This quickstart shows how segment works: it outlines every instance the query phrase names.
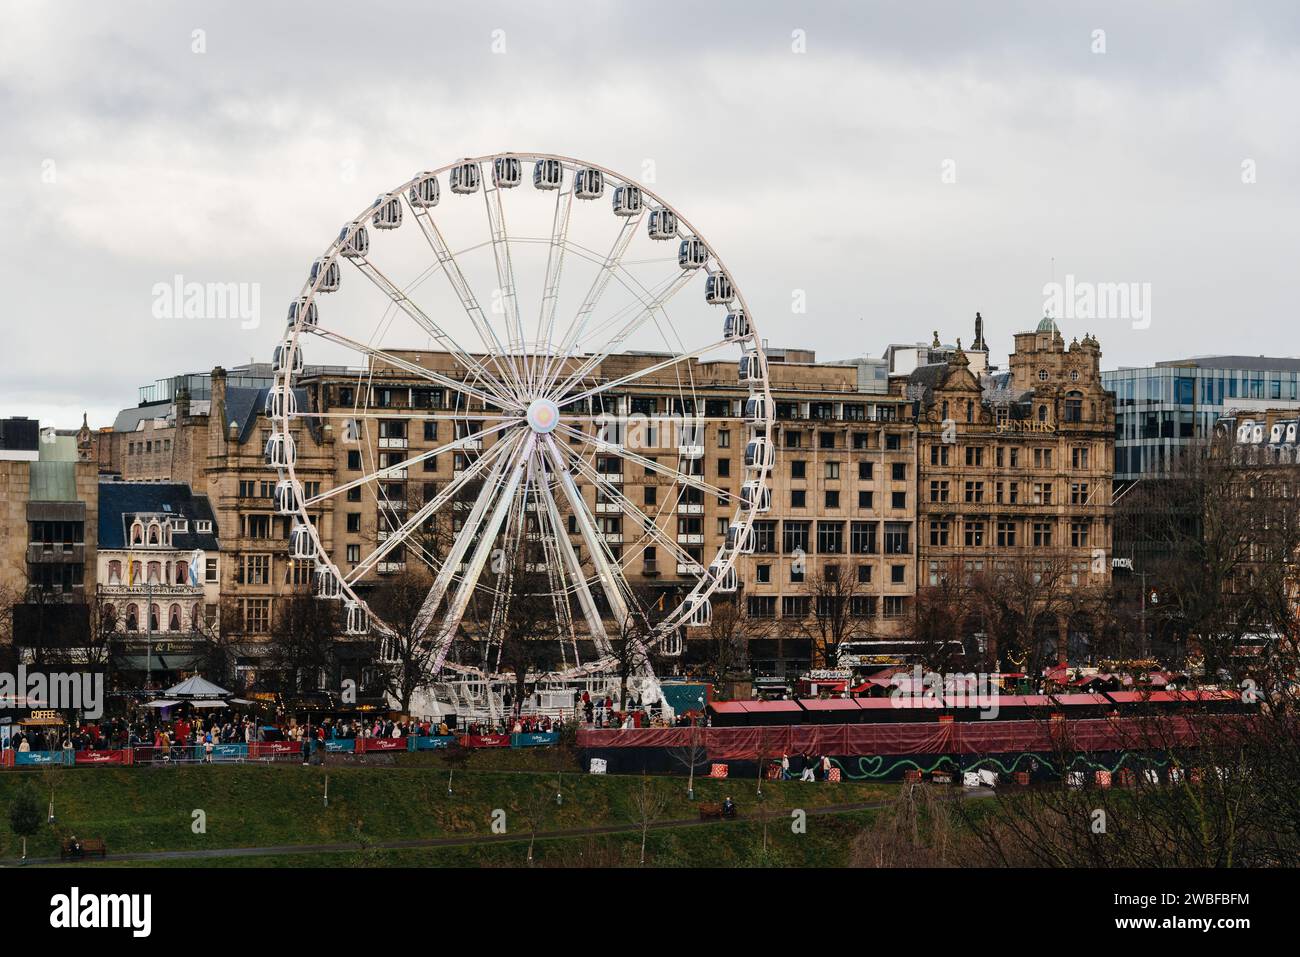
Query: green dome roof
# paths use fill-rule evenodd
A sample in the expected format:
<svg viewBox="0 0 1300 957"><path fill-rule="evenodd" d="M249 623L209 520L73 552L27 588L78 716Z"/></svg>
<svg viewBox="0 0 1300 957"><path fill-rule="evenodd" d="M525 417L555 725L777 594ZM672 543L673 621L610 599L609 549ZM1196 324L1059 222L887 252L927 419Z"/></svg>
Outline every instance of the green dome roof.
<svg viewBox="0 0 1300 957"><path fill-rule="evenodd" d="M1036 330L1039 333L1051 332L1059 334L1059 328L1053 319L1046 315L1039 323Z"/></svg>

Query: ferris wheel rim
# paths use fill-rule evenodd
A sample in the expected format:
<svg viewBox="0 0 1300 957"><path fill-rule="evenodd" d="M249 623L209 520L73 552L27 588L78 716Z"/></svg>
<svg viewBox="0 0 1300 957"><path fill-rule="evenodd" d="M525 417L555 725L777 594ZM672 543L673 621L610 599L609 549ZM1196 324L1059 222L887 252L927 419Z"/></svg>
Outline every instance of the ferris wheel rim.
<svg viewBox="0 0 1300 957"><path fill-rule="evenodd" d="M571 176L579 169L597 170L606 180L606 186L634 186L659 209L670 211L676 219L678 230L701 242L707 252L705 263L713 265L708 274L723 273L728 277L735 302L750 322L749 354L759 357L762 373L758 380L750 379L747 390L751 396L763 397L764 417L760 422L744 422L745 431L772 441L774 411L764 346L743 293L716 249L682 213L653 189L599 164L559 154L520 152L510 151L463 158L428 171L419 173L397 187L379 194L381 199L357 212L319 259L326 267L314 282L310 278L303 284L296 302L305 304L296 320L281 338L281 344L289 347L292 356L278 376L278 384L288 394L294 389L294 352L299 358L305 326L305 315L311 305L318 301L328 268L345 258L343 250L361 228L366 228L370 217L382 199L406 200L415 185L431 178L441 177L466 164L476 164L482 174L484 166L505 158L512 158L523 164L553 159L562 165L561 181L566 170ZM693 588L687 588L677 609L661 620L653 630L653 644L662 642L667 631L683 628L693 602L708 601L721 584L721 576L734 571L741 549L728 547L724 541L712 562L698 561L701 571ZM341 585L341 599L365 611L370 630L390 636L396 634L380 617L374 614L365 598L355 590L360 580L349 581L324 547L319 530L311 517L306 496L297 494L292 518L305 528L313 543L315 568L327 570ZM729 527L740 526L744 537L751 536L760 510L741 506L740 496L730 495L736 506ZM273 435L278 421L280 433L291 436L291 421L311 417L306 411L292 412L285 408L280 416L273 418ZM290 456L283 468L277 467L282 479L287 476L294 489L302 489L296 458ZM761 489L767 489L772 468L772 461L765 457L752 472ZM564 406L591 398L614 387L608 383L601 387L585 390L584 394L566 399ZM504 414L510 398L502 392L490 392L494 405L500 405ZM443 659L439 664L452 670L475 673L479 670ZM568 359L581 357L576 340L560 357L561 364ZM471 416L467 401L464 413L446 416L461 419L487 419L480 415ZM520 423L520 417L503 415L501 429ZM725 339L699 351L703 353L728 344ZM624 450L613 448L608 451L626 460ZM588 673L589 664L572 669L575 673ZM373 360L379 353L371 350L366 355ZM556 390L563 393L569 386L567 382ZM648 535L640 543L643 549L650 540ZM686 478L687 474L673 469L679 478ZM548 384L555 387L559 381L558 375ZM721 574L715 577L711 573L716 566ZM462 378L468 378L468 370L462 370ZM493 442L493 448L501 446L504 442ZM436 451L444 451L448 447L442 444ZM740 339L743 355L746 347ZM553 443L562 449L565 443ZM454 389L464 395L465 389Z"/></svg>

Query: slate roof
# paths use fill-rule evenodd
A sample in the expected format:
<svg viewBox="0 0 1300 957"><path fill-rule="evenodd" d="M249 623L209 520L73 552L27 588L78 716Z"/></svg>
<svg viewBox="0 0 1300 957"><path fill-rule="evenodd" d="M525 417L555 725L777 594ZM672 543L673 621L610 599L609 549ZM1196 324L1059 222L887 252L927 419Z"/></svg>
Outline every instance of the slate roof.
<svg viewBox="0 0 1300 957"><path fill-rule="evenodd" d="M162 402L121 410L116 417L113 426L113 432L135 432L142 421L169 417L172 413L172 404L168 402Z"/></svg>
<svg viewBox="0 0 1300 957"><path fill-rule="evenodd" d="M103 481L99 483L98 524L98 547L102 549L122 549L127 547L129 528L134 515L167 515L186 518L188 523L187 531L172 533L172 550L187 551L197 548L207 551L219 551L218 530L211 503L206 495L195 495L187 484L170 483ZM196 530L196 522L201 520L211 521L213 532L200 534Z"/></svg>
<svg viewBox="0 0 1300 957"><path fill-rule="evenodd" d="M242 444L248 441L252 436L265 407L266 396L270 388L228 387L226 391L226 402L223 428L228 428L231 422L235 422L238 429L238 441ZM309 401L306 389L294 388L297 407L302 410L308 408ZM307 424L309 431L319 440L320 419L310 419Z"/></svg>

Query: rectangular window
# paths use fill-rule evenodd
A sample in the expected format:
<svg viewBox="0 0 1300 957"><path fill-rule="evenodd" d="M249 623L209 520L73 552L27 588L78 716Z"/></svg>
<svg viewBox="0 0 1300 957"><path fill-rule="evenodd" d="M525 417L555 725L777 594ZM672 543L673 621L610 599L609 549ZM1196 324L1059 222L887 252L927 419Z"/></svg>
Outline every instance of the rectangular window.
<svg viewBox="0 0 1300 957"><path fill-rule="evenodd" d="M809 548L809 541L810 523L806 521L784 521L783 526L783 553L788 554L793 554L800 551L807 552Z"/></svg>
<svg viewBox="0 0 1300 957"><path fill-rule="evenodd" d="M874 554L877 550L877 522L852 522L850 526L850 547L853 554Z"/></svg>
<svg viewBox="0 0 1300 957"><path fill-rule="evenodd" d="M945 520L931 520L929 526L930 545L934 547L945 547L949 545L949 522Z"/></svg>
<svg viewBox="0 0 1300 957"><path fill-rule="evenodd" d="M874 472L873 469L874 463L870 462L858 462L858 478L862 481L869 481L873 479Z"/></svg>
<svg viewBox="0 0 1300 957"><path fill-rule="evenodd" d="M824 463L824 477L829 480L838 480L840 477L840 462L836 461L828 461Z"/></svg>
<svg viewBox="0 0 1300 957"><path fill-rule="evenodd" d="M869 510L874 508L873 499L873 492L868 490L858 491L858 509Z"/></svg>
<svg viewBox="0 0 1300 957"><path fill-rule="evenodd" d="M817 532L818 538L818 553L823 554L839 554L844 552L843 538L844 534L844 524L840 522L827 522L818 522Z"/></svg>

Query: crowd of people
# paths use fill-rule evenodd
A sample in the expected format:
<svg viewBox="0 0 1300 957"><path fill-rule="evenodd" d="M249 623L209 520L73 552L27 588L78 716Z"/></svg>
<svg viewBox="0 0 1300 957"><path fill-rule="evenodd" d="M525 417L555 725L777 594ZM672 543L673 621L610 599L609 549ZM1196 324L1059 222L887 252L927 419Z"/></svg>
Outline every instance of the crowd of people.
<svg viewBox="0 0 1300 957"><path fill-rule="evenodd" d="M561 732L570 713L524 713L518 702L508 701L506 714L494 720L475 720L457 729L454 719L407 719L379 716L372 718L343 717L262 719L235 709L205 710L186 705L174 713L137 708L126 716L84 721L77 725L15 726L6 745L16 751L88 751L133 748L155 748L165 756L174 749L197 748L209 761L214 748L220 745L309 740L322 747L327 741L366 738L403 738L409 736L445 736L461 732L477 736ZM609 694L593 694L585 689L575 700L571 720L596 728L661 728L708 723L707 713L671 713L660 701L644 702L631 693L623 703Z"/></svg>
<svg viewBox="0 0 1300 957"><path fill-rule="evenodd" d="M618 728L625 729L649 727L653 728L682 727L698 724L707 725L708 715L692 712L666 713L661 700L646 704L638 700L635 694L629 695L626 709L620 708L609 694L592 697L589 692L584 690L579 698L577 710L585 719L586 725L597 728Z"/></svg>

